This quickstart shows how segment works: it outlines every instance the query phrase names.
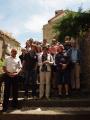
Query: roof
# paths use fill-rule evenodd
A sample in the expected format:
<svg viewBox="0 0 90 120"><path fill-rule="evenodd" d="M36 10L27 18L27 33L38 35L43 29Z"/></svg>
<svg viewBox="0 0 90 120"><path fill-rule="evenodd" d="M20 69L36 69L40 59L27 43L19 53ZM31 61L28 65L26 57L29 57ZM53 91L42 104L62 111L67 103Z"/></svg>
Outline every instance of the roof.
<svg viewBox="0 0 90 120"><path fill-rule="evenodd" d="M50 22L57 17L65 13L65 11L63 10L56 10L55 12L55 16L49 20L47 21Z"/></svg>
<svg viewBox="0 0 90 120"><path fill-rule="evenodd" d="M11 36L11 33L5 32L4 32L1 30L0 29L0 34L3 35L4 35L9 38L16 42L20 45L20 44L15 38Z"/></svg>

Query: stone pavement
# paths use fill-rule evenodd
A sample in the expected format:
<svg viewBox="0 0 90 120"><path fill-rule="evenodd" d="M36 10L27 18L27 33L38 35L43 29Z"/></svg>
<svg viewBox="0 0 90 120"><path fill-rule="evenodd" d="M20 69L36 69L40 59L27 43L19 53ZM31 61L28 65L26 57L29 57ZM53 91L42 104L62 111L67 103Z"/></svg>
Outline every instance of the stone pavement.
<svg viewBox="0 0 90 120"><path fill-rule="evenodd" d="M33 107L22 107L24 108L17 110L12 110L7 112L9 113L3 114L0 115L0 120L61 120L59 119L64 120L90 120L90 107L73 107L75 108L71 107L39 107L41 108Z"/></svg>
<svg viewBox="0 0 90 120"><path fill-rule="evenodd" d="M55 98L48 100L45 99L41 100L34 100L30 99L26 101L22 98L19 98L19 104L21 103L22 106L18 109L12 109L11 105L7 113L4 114L0 113L0 120L61 120L59 119L66 120L90 120L90 100L89 98L77 99L65 98L59 99L61 98L53 99ZM2 109L2 105L0 108L1 109Z"/></svg>
<svg viewBox="0 0 90 120"><path fill-rule="evenodd" d="M73 107L75 108L71 107L23 107L20 109L14 110L12 109L7 112L7 114L24 114L39 115L55 115L66 114L64 115L69 114L90 114L90 107Z"/></svg>
<svg viewBox="0 0 90 120"><path fill-rule="evenodd" d="M76 112L80 113L78 112L85 112L83 113L90 112L90 98L84 98L82 99L78 98L74 99L70 98L54 98L47 100L48 99L38 100L40 99L34 100L30 98L27 100L22 99L24 98L19 98L19 108L17 110L13 110L13 108L11 106L11 100L10 98L9 112L10 114L14 113L15 114L39 114L37 113L42 114L63 114ZM0 110L2 109L2 105L0 103Z"/></svg>

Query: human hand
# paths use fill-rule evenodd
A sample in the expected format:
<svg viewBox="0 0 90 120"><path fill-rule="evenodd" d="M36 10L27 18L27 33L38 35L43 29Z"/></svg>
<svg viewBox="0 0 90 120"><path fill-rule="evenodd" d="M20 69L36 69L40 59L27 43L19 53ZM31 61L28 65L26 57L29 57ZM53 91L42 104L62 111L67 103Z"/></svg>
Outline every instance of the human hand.
<svg viewBox="0 0 90 120"><path fill-rule="evenodd" d="M66 69L67 65L68 64L62 64L62 70Z"/></svg>

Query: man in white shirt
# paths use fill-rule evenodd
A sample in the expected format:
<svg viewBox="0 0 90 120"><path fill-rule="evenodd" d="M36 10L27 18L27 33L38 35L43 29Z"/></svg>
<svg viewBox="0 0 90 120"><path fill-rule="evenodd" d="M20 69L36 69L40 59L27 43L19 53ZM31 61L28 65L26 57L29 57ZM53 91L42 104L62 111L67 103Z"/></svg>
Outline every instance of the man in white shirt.
<svg viewBox="0 0 90 120"><path fill-rule="evenodd" d="M5 86L4 95L3 106L3 110L1 111L6 112L8 109L9 101L11 89L12 87L12 95L13 99L12 104L13 102L13 107L17 107L18 101L17 97L18 99L18 75L21 69L21 65L20 60L16 57L17 53L17 50L16 49L12 49L11 51L11 55L5 59L5 63L3 67L4 73L5 71L4 82Z"/></svg>

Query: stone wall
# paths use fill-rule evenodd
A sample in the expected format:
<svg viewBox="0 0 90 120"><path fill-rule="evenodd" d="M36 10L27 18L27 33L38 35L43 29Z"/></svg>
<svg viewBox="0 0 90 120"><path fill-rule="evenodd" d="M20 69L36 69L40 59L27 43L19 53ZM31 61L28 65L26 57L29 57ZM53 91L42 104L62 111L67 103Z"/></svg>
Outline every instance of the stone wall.
<svg viewBox="0 0 90 120"><path fill-rule="evenodd" d="M9 35L5 33L2 31L0 31L0 58L3 57L4 59L5 55L6 55L10 54L10 50L13 48L16 48L19 54L21 50L20 43L13 38Z"/></svg>
<svg viewBox="0 0 90 120"><path fill-rule="evenodd" d="M53 25L55 24L52 23L50 23L44 26L43 27L43 40L44 38L48 40L48 41L50 44L52 40L55 36L56 35L53 30Z"/></svg>
<svg viewBox="0 0 90 120"><path fill-rule="evenodd" d="M55 16L49 20L48 19L48 24L44 25L43 28L43 40L44 38L47 39L50 44L52 40L54 37L55 39L57 35L56 34L53 28L54 24L56 24L59 19L60 21L60 17L61 18L65 15L66 15L65 11L61 10L55 12Z"/></svg>
<svg viewBox="0 0 90 120"><path fill-rule="evenodd" d="M90 31L88 35L87 33L87 37L86 35L85 39L82 40L81 49L81 56L82 54L81 61L81 67L82 79L82 83L84 87L87 91L90 91Z"/></svg>

